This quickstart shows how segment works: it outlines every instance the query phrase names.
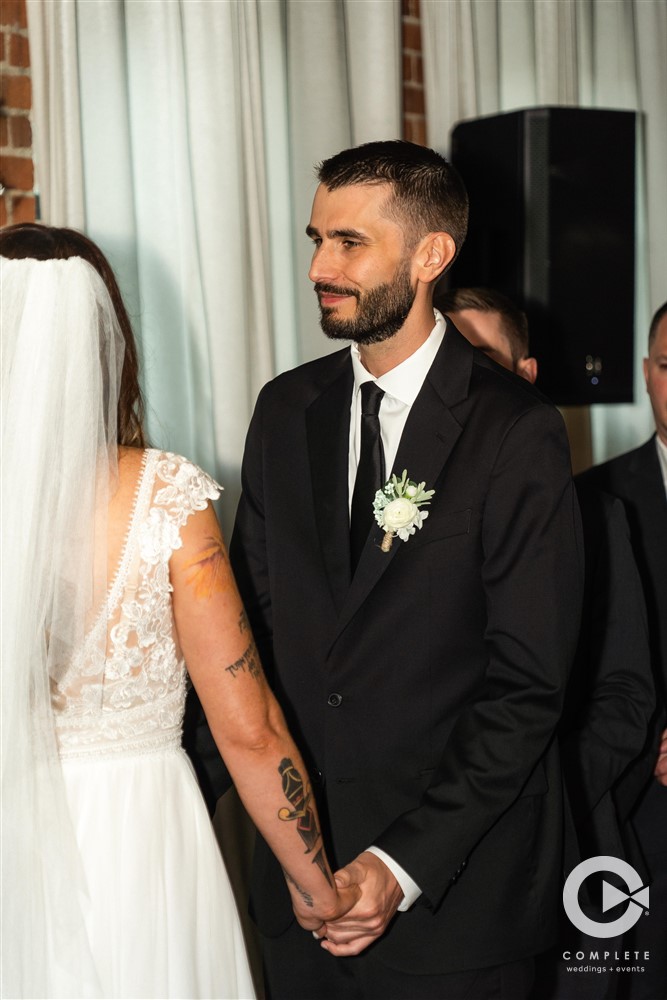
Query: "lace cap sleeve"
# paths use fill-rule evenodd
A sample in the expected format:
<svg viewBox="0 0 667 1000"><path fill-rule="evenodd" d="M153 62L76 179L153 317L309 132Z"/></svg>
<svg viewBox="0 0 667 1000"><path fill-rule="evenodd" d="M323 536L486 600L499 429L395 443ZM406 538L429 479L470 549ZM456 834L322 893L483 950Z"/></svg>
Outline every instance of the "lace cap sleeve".
<svg viewBox="0 0 667 1000"><path fill-rule="evenodd" d="M158 457L155 476L155 491L149 515L141 539L142 559L150 564L168 560L173 551L181 547L180 530L193 512L205 509L209 500L217 500L223 488L209 475L189 460L171 453L163 452Z"/></svg>

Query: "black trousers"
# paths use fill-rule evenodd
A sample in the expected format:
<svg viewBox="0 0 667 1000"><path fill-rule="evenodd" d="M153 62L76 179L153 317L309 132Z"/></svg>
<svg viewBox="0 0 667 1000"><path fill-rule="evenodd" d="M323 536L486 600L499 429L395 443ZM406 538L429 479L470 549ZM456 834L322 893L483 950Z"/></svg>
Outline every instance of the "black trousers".
<svg viewBox="0 0 667 1000"><path fill-rule="evenodd" d="M411 974L388 967L377 959L372 948L358 956L338 959L322 949L318 942L295 922L286 933L276 938L262 938L267 1000L526 1000L533 984L534 958L528 958L517 962L482 969L439 975L421 975L418 968Z"/></svg>

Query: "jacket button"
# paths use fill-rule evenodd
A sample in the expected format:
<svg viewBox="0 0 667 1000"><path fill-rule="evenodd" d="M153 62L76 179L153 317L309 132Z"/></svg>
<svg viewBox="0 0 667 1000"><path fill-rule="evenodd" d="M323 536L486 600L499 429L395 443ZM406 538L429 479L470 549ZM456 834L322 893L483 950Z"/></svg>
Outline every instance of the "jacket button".
<svg viewBox="0 0 667 1000"><path fill-rule="evenodd" d="M332 707L339 707L343 700L342 696L338 693L331 693L327 700L328 705Z"/></svg>

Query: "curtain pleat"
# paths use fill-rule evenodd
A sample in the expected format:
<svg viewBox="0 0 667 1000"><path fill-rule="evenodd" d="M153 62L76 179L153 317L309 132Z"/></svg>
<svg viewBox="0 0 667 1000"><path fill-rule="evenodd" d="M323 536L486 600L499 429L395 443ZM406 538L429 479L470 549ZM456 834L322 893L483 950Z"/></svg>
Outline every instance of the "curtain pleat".
<svg viewBox="0 0 667 1000"><path fill-rule="evenodd" d="M79 90L76 36L76 10L72 3L43 3L39 0L26 0L30 29L30 56L31 60L33 143L38 182L37 186L42 212L53 224L82 228L85 220L81 139L79 113Z"/></svg>
<svg viewBox="0 0 667 1000"><path fill-rule="evenodd" d="M27 0L33 77L36 162L44 221L84 229L107 253L117 273L139 339L151 442L192 457L226 484L221 520L230 528L240 487L239 467L246 430L259 388L274 374L332 349L319 330L316 300L307 277L311 249L304 233L316 184L313 165L345 146L373 139L400 137L400 0L138 0Z"/></svg>

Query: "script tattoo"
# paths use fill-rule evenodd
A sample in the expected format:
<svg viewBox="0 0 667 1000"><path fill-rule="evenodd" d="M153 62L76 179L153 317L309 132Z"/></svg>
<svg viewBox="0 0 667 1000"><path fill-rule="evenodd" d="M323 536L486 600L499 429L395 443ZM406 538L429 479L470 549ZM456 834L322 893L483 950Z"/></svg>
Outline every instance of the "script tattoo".
<svg viewBox="0 0 667 1000"><path fill-rule="evenodd" d="M279 818L284 821L292 821L296 820L298 833L305 844L307 854L315 849L319 840L319 831L316 824L314 812L310 805L312 793L306 790L300 773L290 758L284 758L281 762L278 769L282 779L282 789L292 808L281 808L278 813ZM323 849L321 845L312 862L318 866L331 886L334 886L325 861Z"/></svg>
<svg viewBox="0 0 667 1000"><path fill-rule="evenodd" d="M249 623L247 615L243 609L240 614L238 623L239 631L242 633L246 632L249 628Z"/></svg>
<svg viewBox="0 0 667 1000"><path fill-rule="evenodd" d="M185 568L191 572L186 581L188 585L193 585L196 599L208 599L214 594L225 590L228 582L224 571L227 559L222 539L211 537L208 539L209 545L185 564Z"/></svg>
<svg viewBox="0 0 667 1000"><path fill-rule="evenodd" d="M285 868L282 869L287 882L294 886L294 887L301 897L306 905L307 906L312 908L314 904L312 896L296 882Z"/></svg>
<svg viewBox="0 0 667 1000"><path fill-rule="evenodd" d="M234 678L238 672L247 672L255 679L259 678L261 674L261 667L257 649L253 640L247 648L240 658L225 668Z"/></svg>

